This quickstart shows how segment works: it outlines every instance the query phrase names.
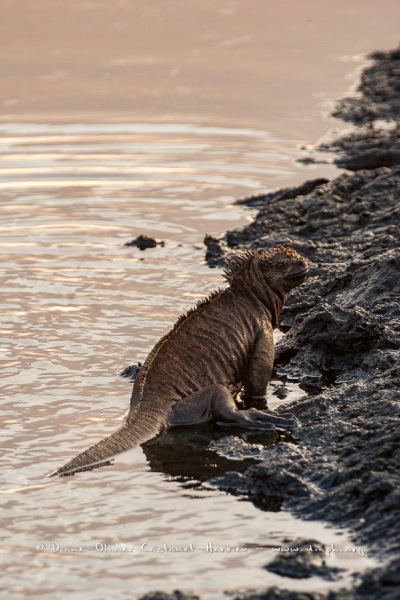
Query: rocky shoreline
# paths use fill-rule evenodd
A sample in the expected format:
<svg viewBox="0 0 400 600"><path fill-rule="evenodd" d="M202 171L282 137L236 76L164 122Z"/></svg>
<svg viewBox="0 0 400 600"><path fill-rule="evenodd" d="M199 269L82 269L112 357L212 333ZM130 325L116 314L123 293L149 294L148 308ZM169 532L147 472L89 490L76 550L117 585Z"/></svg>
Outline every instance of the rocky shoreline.
<svg viewBox="0 0 400 600"><path fill-rule="evenodd" d="M242 229L228 232L223 239L214 241L214 252L208 259L211 266L218 265L231 248L256 249L288 243L308 258L312 265L310 280L290 296L282 315L281 328L288 333L276 347L276 374L296 380L309 395L290 405L302 425L299 438L291 443L281 442L263 451L260 463L242 474L229 473L214 480L213 484L231 493L246 495L259 506L272 500L306 518L324 520L352 529L356 543L365 544L378 556L387 560L387 566L367 573L355 589L327 594L329 598L400 598L400 472L399 433L400 262L399 239L400 209L400 155L398 151L400 103L400 51L372 54L374 62L363 74L358 97L339 101L335 114L360 125L353 133L333 142L329 149L341 153L337 163L356 172L343 174L331 181L314 179L298 187L250 197L237 202L259 210L252 224ZM324 598L319 594L287 593L271 590L256 594L240 594L236 598ZM374 125L380 118L389 122L385 129Z"/></svg>
<svg viewBox="0 0 400 600"><path fill-rule="evenodd" d="M323 179L307 181L303 185L240 199L237 203L259 209L254 221L244 228L230 231L220 240L206 235L207 259L210 266L222 266L225 255L235 249L247 248L252 250L284 244L291 245L311 261L310 279L291 294L283 312L280 326L287 334L276 347L276 376L298 381L306 395L290 406L302 426L297 439L280 441L259 451L259 463L240 473L232 471L213 479L210 483L227 492L249 498L259 507L282 506L307 519L319 519L352 529L357 544L364 544L387 565L367 572L354 588L326 594L288 591L277 589L237 592L234 600L319 600L360 599L393 600L400 597L400 444L399 420L400 276L399 224L400 220L400 51L372 54L373 63L363 73L358 97L339 101L334 114L356 124L357 129L322 149L339 152L337 164L350 171L331 181ZM310 565L294 563L298 556L271 566L281 574L310 571ZM171 594L147 594L142 600L191 597L175 591ZM314 568L314 574L325 570L320 565Z"/></svg>

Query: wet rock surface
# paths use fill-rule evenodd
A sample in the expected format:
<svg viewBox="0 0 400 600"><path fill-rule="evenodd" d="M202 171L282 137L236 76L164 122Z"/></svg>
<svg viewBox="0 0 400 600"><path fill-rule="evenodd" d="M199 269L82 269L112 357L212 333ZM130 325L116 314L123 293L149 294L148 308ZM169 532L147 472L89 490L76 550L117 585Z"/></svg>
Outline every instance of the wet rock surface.
<svg viewBox="0 0 400 600"><path fill-rule="evenodd" d="M250 466L244 473L230 472L212 480L212 484L228 492L250 498L258 508L269 510L290 509L304 518L324 520L352 529L355 543L363 545L387 562L385 566L366 573L352 590L322 594L284 591L272 588L264 592L244 591L237 595L238 599L362 598L391 599L400 598L400 529L400 434L399 430L400 318L400 169L397 156L400 107L400 51L374 54L374 64L364 72L358 98L339 103L337 113L347 120L368 125L365 129L336 142L336 151L346 149L346 160L359 160L361 144L370 157L390 150L392 159L359 161L356 172L343 174L331 181L314 180L297 187L240 199L240 204L259 209L254 221L244 228L229 231L219 243L222 256L238 248L255 249L290 244L311 261L310 279L291 294L283 311L280 327L287 333L276 348L276 371L278 376L298 381L307 394L289 407L302 425L297 440L282 441L259 450L259 464ZM392 129L374 130L370 123L377 119L385 119L397 123ZM286 562L276 566L283 573Z"/></svg>
<svg viewBox="0 0 400 600"><path fill-rule="evenodd" d="M138 598L138 600L200 600L200 596L189 593L184 593L178 590L176 590L170 593L159 591L150 592L143 595Z"/></svg>
<svg viewBox="0 0 400 600"><path fill-rule="evenodd" d="M362 73L358 88L359 96L346 98L338 101L332 116L357 124L380 119L390 121L400 119L400 48L386 52L374 52L368 57L373 61L371 66L367 67Z"/></svg>
<svg viewBox="0 0 400 600"><path fill-rule="evenodd" d="M306 579L313 576L317 576L330 581L340 578L343 569L327 566L325 558L327 549L315 540L307 540L297 539L295 540L283 540L284 546L282 550L277 554L275 559L264 568L268 571L282 576L294 579Z"/></svg>
<svg viewBox="0 0 400 600"><path fill-rule="evenodd" d="M142 251L150 248L154 248L158 246L156 245L164 246L166 242L157 240L154 238L142 234L137 237L131 241L124 244L125 247L137 247Z"/></svg>
<svg viewBox="0 0 400 600"><path fill-rule="evenodd" d="M225 251L222 243L219 239L207 234L206 234L204 238L203 242L207 249L206 252L205 259L210 267L220 266L224 266L224 255Z"/></svg>
<svg viewBox="0 0 400 600"><path fill-rule="evenodd" d="M122 370L119 374L120 376L130 380L130 381L134 381L142 365L141 361L137 363L132 365L130 365Z"/></svg>
<svg viewBox="0 0 400 600"><path fill-rule="evenodd" d="M384 166L400 165L400 130L396 127L392 129L379 129L369 126L347 135L347 134L332 142L321 144L316 150L326 152L336 151L339 156L333 161L338 167L352 171L357 171L365 169L373 169Z"/></svg>
<svg viewBox="0 0 400 600"><path fill-rule="evenodd" d="M372 61L371 65L363 71L358 89L358 96L345 98L338 101L332 115L357 126L356 130L331 141L323 143L316 147L317 157L312 156L299 160L305 164L327 162L320 158L319 152L335 152L338 156L333 161L338 167L353 171L398 165L400 164L400 130L398 125L400 118L400 49L388 52L376 52L369 57Z"/></svg>

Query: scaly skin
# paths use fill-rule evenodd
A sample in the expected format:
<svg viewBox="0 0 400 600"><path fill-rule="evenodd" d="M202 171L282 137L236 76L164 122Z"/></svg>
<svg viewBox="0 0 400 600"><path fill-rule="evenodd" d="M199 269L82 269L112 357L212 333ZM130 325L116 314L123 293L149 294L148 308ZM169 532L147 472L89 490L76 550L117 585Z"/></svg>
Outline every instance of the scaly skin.
<svg viewBox="0 0 400 600"><path fill-rule="evenodd" d="M164 429L172 426L193 424L213 420L222 426L271 431L277 427L281 429L294 429L297 425L293 416L279 417L269 411L256 409L238 410L235 400L241 390L248 399L264 397L272 374L274 355L273 331L284 302L290 290L302 283L307 276L308 262L291 248L280 247L260 253L245 251L236 254L229 260L225 275L229 285L226 289L216 291L180 318L170 332L160 339L148 356L135 379L128 416L124 424L118 431L80 454L50 475L65 475L93 468L116 454L155 437Z"/></svg>

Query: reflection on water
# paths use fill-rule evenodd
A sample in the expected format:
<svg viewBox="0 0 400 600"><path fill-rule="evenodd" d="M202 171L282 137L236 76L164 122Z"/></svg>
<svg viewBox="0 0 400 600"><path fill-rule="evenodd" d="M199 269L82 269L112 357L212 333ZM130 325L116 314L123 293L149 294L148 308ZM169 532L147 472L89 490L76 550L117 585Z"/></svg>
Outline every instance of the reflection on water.
<svg viewBox="0 0 400 600"><path fill-rule="evenodd" d="M146 446L147 465L140 447L120 456L113 467L49 483L43 478L46 473L117 428L128 405L131 384L117 376L122 367L142 359L182 312L222 282L219 271L205 268L202 237L245 222L249 215L228 203L231 199L259 189L268 168L276 185L290 172L290 154L282 157L282 143L259 131L174 125L10 125L2 125L1 237L0 252L3 418L3 467L0 495L4 505L3 540L6 561L2 583L9 586L18 573L19 586L13 588L24 597L39 585L42 598L98 598L95 581L109 594L117 585L120 598L131 598L133 577L137 593L153 588L196 587L207 593L226 588L277 583L281 578L260 568L272 558L266 549L231 555L206 552L207 545L232 546L280 544L287 534L306 535L310 526L282 512L270 517L250 504L211 490L182 488L179 482L210 477L230 469L231 459L206 449L210 434L174 433L173 443L163 449ZM164 239L166 245L142 252L122 245L142 232ZM142 550L142 543L158 547L165 543L175 547L193 544L200 550L180 556ZM344 537L319 525L313 528L321 541L343 543ZM53 551L56 546L88 548L80 553ZM122 544L133 548L131 552L118 551ZM27 563L31 568L29 579L23 575ZM317 580L310 585L322 589L325 584ZM250 454L241 469L253 462ZM100 550L106 545L117 550Z"/></svg>
<svg viewBox="0 0 400 600"><path fill-rule="evenodd" d="M143 449L150 468L155 471L159 471L180 481L191 481L191 486L199 485L203 482L232 470L233 466L232 459L216 452L209 443L223 438L227 435L209 423L200 425L188 427L175 427L164 433L155 440L151 440L143 445ZM243 440L239 439L242 444L240 450L240 462L235 462L234 469L242 473L257 460L258 449L249 445L250 451L247 458L243 447L247 444ZM277 432L260 434L251 436L253 442L266 446L277 441L278 437ZM243 434L244 438L248 439L248 434ZM230 439L238 437L231 434Z"/></svg>

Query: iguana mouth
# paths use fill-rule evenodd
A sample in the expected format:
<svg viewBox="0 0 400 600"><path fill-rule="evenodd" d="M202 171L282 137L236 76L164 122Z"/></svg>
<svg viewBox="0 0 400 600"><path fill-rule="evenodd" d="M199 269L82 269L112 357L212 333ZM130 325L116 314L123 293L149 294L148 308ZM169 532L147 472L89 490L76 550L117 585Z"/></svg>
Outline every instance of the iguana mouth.
<svg viewBox="0 0 400 600"><path fill-rule="evenodd" d="M305 278L308 275L309 269L307 266L299 270L286 275L285 278L294 280L295 279Z"/></svg>

